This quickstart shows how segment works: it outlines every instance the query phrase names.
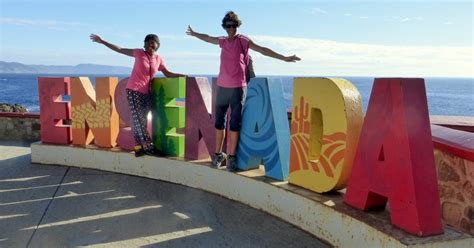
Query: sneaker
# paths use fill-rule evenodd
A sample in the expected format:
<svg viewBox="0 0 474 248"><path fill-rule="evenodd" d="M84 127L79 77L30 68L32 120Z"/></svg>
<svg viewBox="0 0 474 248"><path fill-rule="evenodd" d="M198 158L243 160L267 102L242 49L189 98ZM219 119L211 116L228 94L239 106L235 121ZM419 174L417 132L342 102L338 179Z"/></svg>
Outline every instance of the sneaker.
<svg viewBox="0 0 474 248"><path fill-rule="evenodd" d="M232 172L236 172L238 170L237 161L237 157L232 155L230 155L228 156L227 171Z"/></svg>
<svg viewBox="0 0 474 248"><path fill-rule="evenodd" d="M211 167L214 168L218 168L226 165L226 161L227 155L225 153L221 152L222 153L215 154L212 159L212 162Z"/></svg>
<svg viewBox="0 0 474 248"><path fill-rule="evenodd" d="M141 147L143 146L136 146L135 145L134 150L135 157L140 157L145 155L146 153L146 151Z"/></svg>
<svg viewBox="0 0 474 248"><path fill-rule="evenodd" d="M150 150L146 151L146 154L151 156L162 157L166 157L166 154L163 152L159 150L154 147L153 146Z"/></svg>

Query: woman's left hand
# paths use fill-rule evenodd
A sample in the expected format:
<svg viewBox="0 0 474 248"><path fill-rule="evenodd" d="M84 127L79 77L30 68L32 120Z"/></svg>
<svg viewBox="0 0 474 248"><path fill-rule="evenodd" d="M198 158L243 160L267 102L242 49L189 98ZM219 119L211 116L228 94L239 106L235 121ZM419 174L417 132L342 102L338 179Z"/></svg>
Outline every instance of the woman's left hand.
<svg viewBox="0 0 474 248"><path fill-rule="evenodd" d="M293 56L289 56L285 57L284 61L289 62L294 62L302 60L297 56L295 55L291 55Z"/></svg>

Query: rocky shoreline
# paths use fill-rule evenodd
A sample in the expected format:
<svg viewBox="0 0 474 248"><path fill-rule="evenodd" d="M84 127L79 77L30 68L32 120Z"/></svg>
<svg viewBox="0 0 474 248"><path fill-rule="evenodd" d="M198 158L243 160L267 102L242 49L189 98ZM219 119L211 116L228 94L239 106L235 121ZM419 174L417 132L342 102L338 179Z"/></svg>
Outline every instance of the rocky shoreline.
<svg viewBox="0 0 474 248"><path fill-rule="evenodd" d="M12 112L23 113L28 112L28 109L22 105L18 104L0 103L0 112Z"/></svg>
<svg viewBox="0 0 474 248"><path fill-rule="evenodd" d="M20 104L0 103L0 140L15 141L40 141L40 131L41 127L40 123L39 114L32 114L28 113L28 109Z"/></svg>

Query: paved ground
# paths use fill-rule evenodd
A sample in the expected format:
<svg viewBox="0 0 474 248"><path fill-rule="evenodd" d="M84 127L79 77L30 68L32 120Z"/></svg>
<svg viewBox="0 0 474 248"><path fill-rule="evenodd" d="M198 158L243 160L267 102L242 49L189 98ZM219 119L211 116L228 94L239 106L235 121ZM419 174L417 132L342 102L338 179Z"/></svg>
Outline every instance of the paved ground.
<svg viewBox="0 0 474 248"><path fill-rule="evenodd" d="M66 247L81 246L134 247L138 246L163 247L329 247L313 236L272 216L239 203L202 191L182 186L149 179L92 170L31 164L29 144L0 141L0 247Z"/></svg>

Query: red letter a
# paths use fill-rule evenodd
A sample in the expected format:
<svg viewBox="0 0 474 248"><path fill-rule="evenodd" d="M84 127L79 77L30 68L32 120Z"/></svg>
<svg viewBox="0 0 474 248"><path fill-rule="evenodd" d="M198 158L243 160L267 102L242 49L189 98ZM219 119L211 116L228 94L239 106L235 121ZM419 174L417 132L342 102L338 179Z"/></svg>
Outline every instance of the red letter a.
<svg viewBox="0 0 474 248"><path fill-rule="evenodd" d="M423 79L376 79L374 83L367 112L362 130L358 148L352 169L352 173L344 202L356 208L367 210L372 208L385 206L388 199L392 224L410 233L423 236L443 233L438 189L426 95Z"/></svg>

